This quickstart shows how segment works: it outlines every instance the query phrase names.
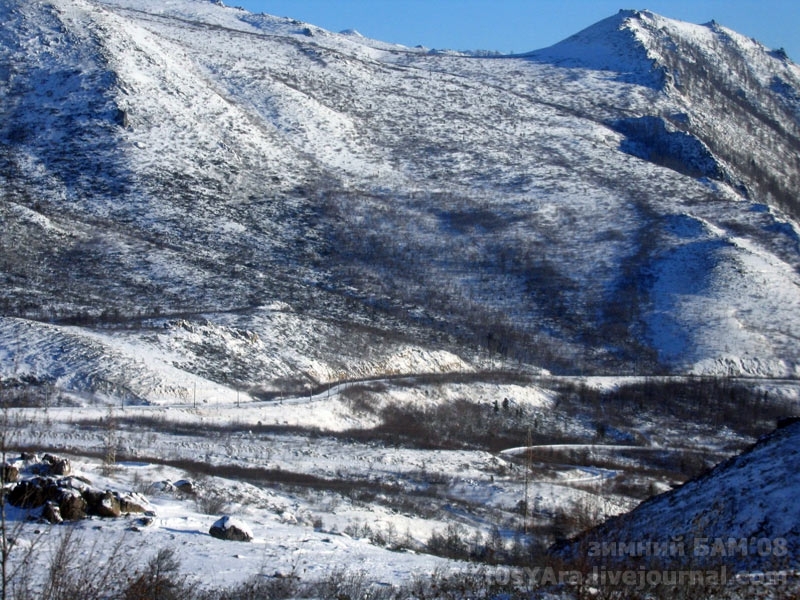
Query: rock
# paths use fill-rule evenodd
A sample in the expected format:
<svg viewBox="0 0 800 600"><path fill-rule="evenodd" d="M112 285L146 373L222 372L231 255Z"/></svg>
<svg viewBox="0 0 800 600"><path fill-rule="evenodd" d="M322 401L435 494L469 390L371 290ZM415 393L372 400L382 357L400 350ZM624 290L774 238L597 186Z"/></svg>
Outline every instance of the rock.
<svg viewBox="0 0 800 600"><path fill-rule="evenodd" d="M87 509L87 503L82 496L80 491L70 488L60 487L56 481L50 478L37 477L19 482L8 495L9 503L20 508L31 509L50 504L57 506L62 520L77 520L85 518ZM47 509L50 514L55 512L51 509Z"/></svg>
<svg viewBox="0 0 800 600"><path fill-rule="evenodd" d="M70 475L72 471L71 463L68 459L49 454L45 454L42 458L42 462L50 468L46 469L48 473L53 475L60 476Z"/></svg>
<svg viewBox="0 0 800 600"><path fill-rule="evenodd" d="M248 542L253 539L252 533L248 526L242 521L229 516L224 516L213 524L209 531L210 535L218 539L230 541L243 541Z"/></svg>
<svg viewBox="0 0 800 600"><path fill-rule="evenodd" d="M92 486L91 480L84 476L76 474L72 474L67 479L70 486L76 487L76 489L79 489L81 485L88 486Z"/></svg>
<svg viewBox="0 0 800 600"><path fill-rule="evenodd" d="M4 483L15 482L19 480L20 473L18 468L15 466L7 463L3 463L0 467L2 470L2 480Z"/></svg>
<svg viewBox="0 0 800 600"><path fill-rule="evenodd" d="M122 513L143 513L147 512L149 504L146 499L138 494L123 494L125 495L116 494L119 503L120 509Z"/></svg>
<svg viewBox="0 0 800 600"><path fill-rule="evenodd" d="M136 520L136 524L139 526L145 527L150 526L155 522L154 518L149 516L146 516L139 518Z"/></svg>
<svg viewBox="0 0 800 600"><path fill-rule="evenodd" d="M62 489L58 501L61 516L65 520L74 521L83 519L87 517L88 504L81 494L78 490Z"/></svg>
<svg viewBox="0 0 800 600"><path fill-rule="evenodd" d="M8 495L8 502L13 506L26 509L42 507L47 499L45 495L45 480L37 477L33 479L20 481L12 488Z"/></svg>
<svg viewBox="0 0 800 600"><path fill-rule="evenodd" d="M75 476L71 476L58 480L57 485L62 488L74 489L82 492L91 487L90 481L83 477Z"/></svg>
<svg viewBox="0 0 800 600"><path fill-rule="evenodd" d="M71 462L67 459L61 459L51 464L51 468L50 471L52 475L61 476L65 475L69 475L72 471Z"/></svg>
<svg viewBox="0 0 800 600"><path fill-rule="evenodd" d="M88 489L84 491L82 494L88 505L88 514L105 518L118 518L121 514L120 500L110 491L101 491Z"/></svg>
<svg viewBox="0 0 800 600"><path fill-rule="evenodd" d="M133 524L127 528L129 531L140 532L145 528L153 525L156 520L152 517L148 516L144 516L135 520Z"/></svg>
<svg viewBox="0 0 800 600"><path fill-rule="evenodd" d="M189 495L195 495L196 491L194 485L192 481L183 479L173 483L174 488L183 493Z"/></svg>
<svg viewBox="0 0 800 600"><path fill-rule="evenodd" d="M50 476L37 476L16 482L10 489L7 496L8 503L19 508L28 509L44 507L40 517L54 524L66 520L71 521L83 519L89 515L107 518L118 518L123 513L149 513L150 506L146 499L139 494L129 493L122 495L118 492L109 490L103 491L93 488L85 477L71 476L58 478ZM58 472L71 472L71 466L68 460L46 454L42 461L35 466L39 472L52 469Z"/></svg>
<svg viewBox="0 0 800 600"><path fill-rule="evenodd" d="M155 482L150 485L148 491L152 493L173 493L175 490L173 483L167 480Z"/></svg>
<svg viewBox="0 0 800 600"><path fill-rule="evenodd" d="M118 109L115 115L114 121L121 127L124 128L128 128L130 125L130 121L129 117L128 112L122 109Z"/></svg>
<svg viewBox="0 0 800 600"><path fill-rule="evenodd" d="M51 478L38 478L34 481L42 488L45 501L52 501L59 502L64 492L57 482L57 481Z"/></svg>
<svg viewBox="0 0 800 600"><path fill-rule="evenodd" d="M41 517L45 520L52 524L62 523L64 519L62 517L59 505L52 501L48 501L43 508Z"/></svg>
<svg viewBox="0 0 800 600"><path fill-rule="evenodd" d="M103 494L103 495L99 504L95 506L98 516L108 518L116 518L120 517L122 513L118 497L108 491Z"/></svg>

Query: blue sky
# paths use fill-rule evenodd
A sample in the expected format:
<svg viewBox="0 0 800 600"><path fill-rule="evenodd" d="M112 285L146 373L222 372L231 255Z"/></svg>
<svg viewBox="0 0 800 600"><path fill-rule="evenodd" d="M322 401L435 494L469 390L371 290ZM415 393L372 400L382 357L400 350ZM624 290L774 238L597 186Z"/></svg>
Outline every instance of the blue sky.
<svg viewBox="0 0 800 600"><path fill-rule="evenodd" d="M352 28L369 37L410 46L421 44L433 48L497 50L503 52L523 52L548 46L624 8L646 8L665 16L696 23L704 23L714 19L723 25L760 41L771 48L783 47L794 61L800 63L800 0L652 0L640 6L626 4L623 0L227 0L228 5L245 7L249 11L296 18L335 32Z"/></svg>

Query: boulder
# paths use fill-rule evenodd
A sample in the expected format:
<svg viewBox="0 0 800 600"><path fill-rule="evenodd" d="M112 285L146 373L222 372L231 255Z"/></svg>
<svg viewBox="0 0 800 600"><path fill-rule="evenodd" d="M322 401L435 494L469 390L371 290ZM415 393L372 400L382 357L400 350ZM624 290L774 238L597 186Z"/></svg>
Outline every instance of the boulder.
<svg viewBox="0 0 800 600"><path fill-rule="evenodd" d="M119 500L110 490L102 491L91 489L86 489L82 494L88 505L88 514L105 518L118 518L121 514L121 509Z"/></svg>
<svg viewBox="0 0 800 600"><path fill-rule="evenodd" d="M62 476L71 474L72 470L71 463L68 459L60 459L50 464L50 474L57 476Z"/></svg>
<svg viewBox="0 0 800 600"><path fill-rule="evenodd" d="M127 494L116 494L119 503L120 509L122 513L145 513L148 509L149 504L145 498L138 494L132 493Z"/></svg>
<svg viewBox="0 0 800 600"><path fill-rule="evenodd" d="M3 463L5 464L0 465L0 469L2 469L2 480L4 483L15 482L19 480L20 473L17 467L8 463Z"/></svg>
<svg viewBox="0 0 800 600"><path fill-rule="evenodd" d="M114 121L121 127L124 128L128 128L130 125L130 121L129 117L128 112L122 109L118 109L115 115Z"/></svg>
<svg viewBox="0 0 800 600"><path fill-rule="evenodd" d="M24 480L17 483L11 490L8 495L8 502L13 506L24 509L37 508L43 506L47 499L45 493L46 480L38 477L28 480Z"/></svg>
<svg viewBox="0 0 800 600"><path fill-rule="evenodd" d="M193 495L196 493L194 483L189 480L183 479L173 483L174 488L175 488L182 493L189 495Z"/></svg>
<svg viewBox="0 0 800 600"><path fill-rule="evenodd" d="M106 491L102 496L99 503L94 507L98 516L108 518L116 518L120 517L122 513L120 503L118 497L110 491Z"/></svg>
<svg viewBox="0 0 800 600"><path fill-rule="evenodd" d="M42 458L42 461L47 469L47 473L52 475L61 476L71 475L72 470L71 463L68 459L46 453Z"/></svg>
<svg viewBox="0 0 800 600"><path fill-rule="evenodd" d="M41 518L45 520L52 524L62 523L64 519L61 514L60 508L58 504L52 501L49 501L43 506Z"/></svg>
<svg viewBox="0 0 800 600"><path fill-rule="evenodd" d="M61 517L65 520L74 521L86 518L88 510L88 504L79 491L65 488L61 488L59 498L57 502L60 510Z"/></svg>
<svg viewBox="0 0 800 600"><path fill-rule="evenodd" d="M249 527L242 521L229 516L223 516L211 526L209 532L211 536L221 540L232 541L241 541L248 542L253 539L253 535Z"/></svg>
<svg viewBox="0 0 800 600"><path fill-rule="evenodd" d="M58 480L57 485L62 488L74 489L83 492L91 487L90 481L84 477L74 475L67 477Z"/></svg>
<svg viewBox="0 0 800 600"><path fill-rule="evenodd" d="M167 480L162 480L164 481L155 482L150 485L148 492L151 493L174 493L175 489L176 489L171 481Z"/></svg>
<svg viewBox="0 0 800 600"><path fill-rule="evenodd" d="M155 522L155 518L151 516L145 516L138 518L136 521L137 525L144 527L150 526Z"/></svg>
<svg viewBox="0 0 800 600"><path fill-rule="evenodd" d="M155 521L154 517L148 516L144 516L135 520L133 524L126 529L134 532L141 532L145 528L151 526Z"/></svg>

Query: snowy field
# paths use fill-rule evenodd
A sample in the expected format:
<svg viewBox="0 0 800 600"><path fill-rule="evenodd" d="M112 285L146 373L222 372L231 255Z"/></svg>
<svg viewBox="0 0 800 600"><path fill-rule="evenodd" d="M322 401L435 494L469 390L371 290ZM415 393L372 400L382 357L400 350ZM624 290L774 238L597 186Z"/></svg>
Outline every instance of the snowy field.
<svg viewBox="0 0 800 600"><path fill-rule="evenodd" d="M255 577L323 579L335 570L355 574L386 589L447 572L468 573L476 564L444 557L431 544L432 537L456 530L467 544L487 543L493 538L509 549L520 539L548 544L561 536L634 508L644 495L665 491L683 479L677 467L670 477L662 467L665 457L692 450L712 465L749 441L734 432L698 435L701 425L660 427L646 418L630 420L626 430L609 428L608 437L599 441L589 414L579 415L558 391L568 380L552 378L502 384L487 374L482 382L433 382L423 377L361 381L333 386L315 395L260 401L230 393L212 400L135 405L100 396L92 398L54 393L42 407L8 409L10 447L68 457L76 476L85 477L95 488L142 494L154 516L143 525L139 513L112 519L96 517L62 526L25 521L27 513L36 517L42 509L11 509L10 516L19 548L34 545L42 562L67 528L78 533L87 556L101 547L120 546L133 561L148 561L161 549L172 549L184 572L203 587L229 587ZM380 428L382 406L432 410L469 397L488 423L501 416L523 414L542 429L559 429L567 443L489 449L465 439L462 448L437 447L436 439L409 438L392 442ZM244 521L253 533L251 542L222 541L209 536L209 528L223 513ZM569 382L589 389L608 392L642 380L595 378ZM796 402L797 385L772 382L768 390ZM639 432L647 442L632 439L631 432ZM29 462L15 461L23 470Z"/></svg>

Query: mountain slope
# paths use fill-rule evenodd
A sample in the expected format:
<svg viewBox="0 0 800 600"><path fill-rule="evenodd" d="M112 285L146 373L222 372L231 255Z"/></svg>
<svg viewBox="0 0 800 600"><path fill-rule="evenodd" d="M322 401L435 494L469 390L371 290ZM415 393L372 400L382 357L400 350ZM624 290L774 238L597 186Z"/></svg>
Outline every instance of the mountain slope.
<svg viewBox="0 0 800 600"><path fill-rule="evenodd" d="M795 422L763 438L749 450L720 464L707 474L674 490L650 499L631 512L611 520L559 548L560 554L575 556L588 554L609 565L632 558L669 564L686 565L726 564L738 570L753 569L770 570L796 568L797 548L800 538L796 517L796 500L800 479L796 469L800 423ZM597 551L597 543L607 542L607 552ZM674 552L657 550L669 547L670 542L675 543ZM628 544L639 550L627 551Z"/></svg>
<svg viewBox="0 0 800 600"><path fill-rule="evenodd" d="M102 377L146 400L172 388L187 396L192 378L210 378L218 385L270 388L288 376L315 384L368 371L401 348L413 347L429 357L442 350L480 368L477 350L566 373L660 371L796 376L799 368L800 232L793 218L798 188L799 68L784 57L716 25L692 26L640 11L622 13L548 50L517 57L484 58L404 48L200 1L56 0L46 3L2 0L3 21L0 120L0 278L5 377L58 381L62 356L33 360L14 318L24 320L41 338L59 337L95 351L98 325L104 325L110 351L132 359L142 343L159 356L152 380L116 367ZM278 303L289 308L296 327L283 327L273 345L246 358L217 339L236 314L235 330L263 333L265 309ZM208 360L198 353L173 361L160 331L191 321L233 368L209 373ZM341 340L361 337L365 326L377 359L358 350L340 361ZM326 325L318 351L309 350L307 332L323 321ZM77 387L98 389L89 375L73 378Z"/></svg>

